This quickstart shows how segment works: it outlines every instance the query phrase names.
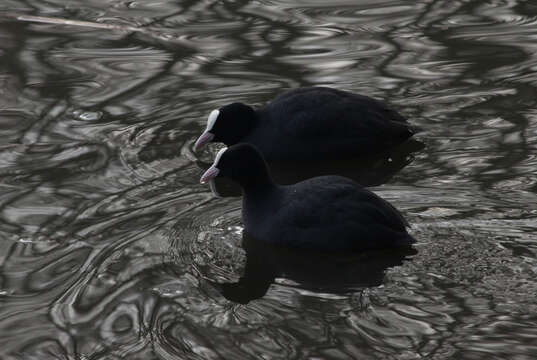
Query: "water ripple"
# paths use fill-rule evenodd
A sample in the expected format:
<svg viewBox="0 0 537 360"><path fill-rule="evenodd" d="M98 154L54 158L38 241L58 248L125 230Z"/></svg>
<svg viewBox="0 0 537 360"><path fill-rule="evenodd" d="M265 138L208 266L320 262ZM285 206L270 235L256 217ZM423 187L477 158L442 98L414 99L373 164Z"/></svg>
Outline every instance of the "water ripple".
<svg viewBox="0 0 537 360"><path fill-rule="evenodd" d="M288 358L476 359L534 358L536 338L535 298L537 269L535 151L537 135L535 42L537 11L530 1L381 1L255 0L243 2L141 1L85 2L6 0L0 6L6 10L0 17L0 52L4 71L0 76L0 244L0 357L8 359L33 358L174 358L197 359ZM386 183L373 189L400 209L413 225L410 231L418 240L417 253L380 262L350 256L338 259L336 272L327 257L307 258L264 247L244 235L238 198L214 199L208 188L199 184L200 163L214 158L215 146L194 155L192 145L212 109L237 100L259 107L288 88L320 84L362 93L387 101L424 131L416 136L428 146Z"/></svg>

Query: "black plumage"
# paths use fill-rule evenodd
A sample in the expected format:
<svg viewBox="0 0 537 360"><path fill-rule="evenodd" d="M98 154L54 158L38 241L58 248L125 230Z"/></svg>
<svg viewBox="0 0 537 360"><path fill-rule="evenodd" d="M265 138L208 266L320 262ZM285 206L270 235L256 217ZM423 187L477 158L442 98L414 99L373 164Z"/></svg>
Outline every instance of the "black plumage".
<svg viewBox="0 0 537 360"><path fill-rule="evenodd" d="M223 142L228 146L241 142L251 143L262 153L266 161L289 161L355 157L371 155L390 148L410 138L414 133L414 128L407 123L405 118L381 101L365 96L326 87L309 87L291 90L279 96L268 104L256 110L249 106L241 103L233 103L220 108L216 120L196 142L195 149L199 148L208 141Z"/></svg>
<svg viewBox="0 0 537 360"><path fill-rule="evenodd" d="M412 245L415 241L406 231L407 223L399 212L388 202L349 179L339 176L320 176L291 185L282 186L274 184L270 176L268 168L259 151L249 144L241 143L222 151L213 164L202 177L203 183L217 176L228 177L240 184L243 190L243 206L242 213L245 230L256 239L276 244L314 250L362 251Z"/></svg>

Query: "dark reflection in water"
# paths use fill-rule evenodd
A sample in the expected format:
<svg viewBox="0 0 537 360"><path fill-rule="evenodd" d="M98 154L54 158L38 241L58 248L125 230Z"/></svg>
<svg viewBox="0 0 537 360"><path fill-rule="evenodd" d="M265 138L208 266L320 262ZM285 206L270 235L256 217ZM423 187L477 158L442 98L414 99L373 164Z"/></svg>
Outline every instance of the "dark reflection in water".
<svg viewBox="0 0 537 360"><path fill-rule="evenodd" d="M297 163L269 163L272 179L278 184L293 184L315 176L328 175L341 175L352 179L366 187L382 185L387 182L399 171L413 161L414 153L425 148L423 143L414 139L410 139L397 146L375 156L350 159L322 161L308 161ZM240 186L231 180L217 177L211 184L211 188L215 194L221 197L232 196L240 196L242 192ZM199 161L198 164L204 171L212 164Z"/></svg>
<svg viewBox="0 0 537 360"><path fill-rule="evenodd" d="M358 254L341 253L331 254L301 251L289 248L279 247L257 241L244 231L242 245L246 253L246 262L243 274L237 283L216 284L223 296L232 301L244 304L264 296L276 277L282 276L297 283L299 287L321 292L338 293L344 294L359 290L363 287L381 286L386 268L402 265L405 258L410 255L414 255L418 252L411 247Z"/></svg>
<svg viewBox="0 0 537 360"><path fill-rule="evenodd" d="M315 359L534 359L537 352L537 245L536 180L537 114L536 65L537 7L530 1L438 0L320 1L159 1L3 0L0 4L0 310L0 358L5 359ZM251 248L243 249L239 198L214 199L208 188L199 184L200 163L213 161L214 146L198 156L190 150L212 109L237 100L258 107L291 87L326 85L385 100L423 130L416 138L427 146L342 168L398 207L413 225L411 232L419 241L411 261L396 262L367 279L367 286L337 286L333 276L322 278L320 262L275 255L276 269L262 284L243 305L226 299L217 284L246 284L250 278ZM356 279L377 267L368 263L348 262L339 279ZM283 168L281 175L295 175L303 170ZM328 291L332 285L345 291Z"/></svg>

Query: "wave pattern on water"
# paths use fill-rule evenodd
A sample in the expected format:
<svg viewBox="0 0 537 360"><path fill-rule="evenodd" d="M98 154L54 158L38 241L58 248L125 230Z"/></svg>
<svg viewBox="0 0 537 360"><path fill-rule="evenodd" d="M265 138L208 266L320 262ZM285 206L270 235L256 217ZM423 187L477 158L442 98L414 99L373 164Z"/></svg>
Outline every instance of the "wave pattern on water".
<svg viewBox="0 0 537 360"><path fill-rule="evenodd" d="M369 1L267 0L243 1L112 1L8 0L0 4L0 49L3 70L0 76L0 303L0 355L1 359L66 358L70 359L169 358L194 359L298 358L429 359L532 359L537 351L537 307L536 174L537 114L536 63L537 8L530 2L440 0L412 2L396 0ZM380 270L377 283L350 287L338 292L323 283L308 282L290 270L265 279L242 304L228 300L242 290L252 257L245 251L239 198L214 199L205 186L199 185L200 161L210 161L218 147L209 147L200 155L190 150L210 110L237 100L259 106L288 88L315 85L331 86L385 99L424 131L417 136L428 146L386 184L373 189L403 211L413 225L411 231L418 239L417 254Z"/></svg>

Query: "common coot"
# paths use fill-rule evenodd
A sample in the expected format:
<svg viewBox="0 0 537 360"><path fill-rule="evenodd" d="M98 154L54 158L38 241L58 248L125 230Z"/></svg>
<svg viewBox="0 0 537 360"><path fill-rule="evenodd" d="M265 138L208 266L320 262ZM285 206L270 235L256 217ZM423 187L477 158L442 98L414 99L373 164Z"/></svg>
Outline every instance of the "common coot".
<svg viewBox="0 0 537 360"><path fill-rule="evenodd" d="M205 130L195 143L194 150L198 150L208 142L222 142L228 146L241 142L251 143L257 147L268 162L279 161L316 160L338 158L349 158L374 154L403 142L414 134L414 128L407 123L405 118L381 101L365 96L326 87L310 87L291 90L279 96L268 104L256 110L249 106L241 103L232 103L210 113Z"/></svg>
<svg viewBox="0 0 537 360"><path fill-rule="evenodd" d="M405 231L408 224L397 210L386 201L347 178L339 176L319 176L291 185L280 186L273 182L266 163L258 150L250 144L240 143L219 151L212 166L201 177L201 183L205 183L217 177L229 177L243 188L243 201L242 216L246 232L258 240L281 245L314 250L353 251L362 251L412 245L416 240Z"/></svg>

